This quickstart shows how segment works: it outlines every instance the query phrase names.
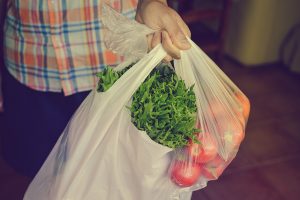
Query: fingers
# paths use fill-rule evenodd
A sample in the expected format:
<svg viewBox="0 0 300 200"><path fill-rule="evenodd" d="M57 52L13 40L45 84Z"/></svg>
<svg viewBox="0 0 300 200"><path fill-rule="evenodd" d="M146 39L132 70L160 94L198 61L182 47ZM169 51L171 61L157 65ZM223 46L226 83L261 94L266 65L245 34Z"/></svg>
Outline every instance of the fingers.
<svg viewBox="0 0 300 200"><path fill-rule="evenodd" d="M162 32L158 31L154 33L153 36L151 44L151 48L153 48L159 44L161 43L161 33Z"/></svg>
<svg viewBox="0 0 300 200"><path fill-rule="evenodd" d="M163 29L165 29L168 33L172 42L178 49L185 50L189 49L191 46L186 37L190 35L190 32L187 26L178 15L174 14L172 12L169 13L171 14L165 15L164 19L162 19L163 23Z"/></svg>
<svg viewBox="0 0 300 200"><path fill-rule="evenodd" d="M174 59L169 55L167 55L163 60L163 62L168 63L172 61Z"/></svg>
<svg viewBox="0 0 300 200"><path fill-rule="evenodd" d="M189 28L185 22L183 20L180 15L176 12L172 10L171 14L173 15L181 30L183 31L184 35L190 38L191 38L191 32Z"/></svg>
<svg viewBox="0 0 300 200"><path fill-rule="evenodd" d="M173 16L165 21L172 21L172 23L166 23L169 25L165 26L166 31L161 31L163 32L158 31L153 34L152 35L151 40L152 38L151 45L148 45L152 48L151 49L158 45L160 43L162 43L162 45L166 51L168 55L164 58L164 61L168 62L172 60L173 59L180 59L180 50L185 50L190 48L191 46L186 37L190 37L191 33L188 27L184 22L180 16L179 16L175 11L170 14ZM168 24L173 24L173 26L172 26Z"/></svg>
<svg viewBox="0 0 300 200"><path fill-rule="evenodd" d="M152 45L153 35L155 34L150 34L146 36L148 37L147 38L148 50L149 51L154 48Z"/></svg>
<svg viewBox="0 0 300 200"><path fill-rule="evenodd" d="M162 33L159 31L158 31L154 33L152 39L151 45L151 49L155 47L159 44L162 43ZM173 58L169 55L167 55L164 59L163 61L166 62L170 62Z"/></svg>
<svg viewBox="0 0 300 200"><path fill-rule="evenodd" d="M175 59L180 59L180 50L173 44L169 35L166 31L162 31L162 45L169 56L170 56Z"/></svg>
<svg viewBox="0 0 300 200"><path fill-rule="evenodd" d="M172 60L173 59L180 59L180 49L179 49L173 44L169 35L166 31L161 31L163 32L158 31L148 36L148 46L152 49L161 43L168 55L163 59L168 62Z"/></svg>
<svg viewBox="0 0 300 200"><path fill-rule="evenodd" d="M148 46L152 49L160 43L162 44L168 55L164 60L169 61L173 58L176 59L180 59L180 50L188 50L191 46L187 38L191 36L191 33L188 27L177 12L159 1L140 1L142 2L139 7L137 13L136 19L141 23L143 23L154 30L161 30L156 33L152 34L148 38Z"/></svg>

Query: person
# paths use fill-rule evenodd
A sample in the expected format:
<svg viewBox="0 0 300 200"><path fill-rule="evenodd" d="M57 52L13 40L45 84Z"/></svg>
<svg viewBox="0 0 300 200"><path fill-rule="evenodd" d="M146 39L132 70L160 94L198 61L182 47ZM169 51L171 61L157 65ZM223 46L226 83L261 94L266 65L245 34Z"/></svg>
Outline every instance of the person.
<svg viewBox="0 0 300 200"><path fill-rule="evenodd" d="M32 177L36 174L46 158L74 112L97 82L96 74L106 65L117 65L121 60L121 56L114 54L105 47L103 41L103 26L101 22L101 6L104 2L130 18L135 18L139 22L157 31L147 37L151 49L161 42L167 53L166 61L180 58L180 50L189 49L190 45L185 37L190 35L190 31L176 11L168 7L166 0L74 0L6 0L7 10L4 28L4 54L5 67L2 71L3 75L4 115L7 127L2 136L4 157L7 162L20 173Z"/></svg>

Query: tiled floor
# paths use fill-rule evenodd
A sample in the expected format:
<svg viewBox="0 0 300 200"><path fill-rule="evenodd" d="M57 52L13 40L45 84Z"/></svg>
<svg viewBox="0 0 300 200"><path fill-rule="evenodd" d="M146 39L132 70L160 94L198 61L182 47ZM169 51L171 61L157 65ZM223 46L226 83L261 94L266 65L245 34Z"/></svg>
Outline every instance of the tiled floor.
<svg viewBox="0 0 300 200"><path fill-rule="evenodd" d="M300 200L300 117L299 113L300 109L300 75L296 75L291 73L285 69L278 66L271 66L262 68L248 69L243 68L232 62L226 60L221 67L247 95L250 99L252 104L252 109L246 133L246 137L235 160L231 164L221 177L216 181L209 182L208 186L200 191L194 192L192 200ZM22 198L23 193L31 179L19 175L6 165L6 164L0 157L0 200L18 200ZM0 127L0 132L4 131Z"/></svg>

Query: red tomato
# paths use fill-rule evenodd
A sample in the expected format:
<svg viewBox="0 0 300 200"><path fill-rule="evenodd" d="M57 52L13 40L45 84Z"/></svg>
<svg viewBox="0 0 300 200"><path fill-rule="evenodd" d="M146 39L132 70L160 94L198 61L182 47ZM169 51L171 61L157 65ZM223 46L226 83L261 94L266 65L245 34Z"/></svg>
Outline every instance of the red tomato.
<svg viewBox="0 0 300 200"><path fill-rule="evenodd" d="M238 92L238 93L235 94L237 98L240 102L242 105L242 109L243 109L242 113L244 118L247 120L249 116L250 112L250 103L247 97L243 95L244 94Z"/></svg>
<svg viewBox="0 0 300 200"><path fill-rule="evenodd" d="M224 137L225 143L229 145L229 146L233 146L234 147L239 146L242 141L243 141L244 137L245 136L244 131L240 130L241 131L237 131L233 133L231 132L226 132L224 133Z"/></svg>
<svg viewBox="0 0 300 200"><path fill-rule="evenodd" d="M210 133L203 133L203 134L199 139L202 143L202 149L203 149L200 155L199 160L200 163L205 163L211 160L216 157L218 151L217 146L217 144L215 140L208 134Z"/></svg>
<svg viewBox="0 0 300 200"><path fill-rule="evenodd" d="M192 140L189 140L189 143L186 149L188 154L192 159L192 161L198 163L198 160L200 156L201 155L203 150L202 148L202 144L193 143ZM196 128L201 129L200 125L200 121L198 120L197 119L195 126ZM198 137L197 138L200 142L200 138ZM195 135L199 134L200 133L195 133Z"/></svg>
<svg viewBox="0 0 300 200"><path fill-rule="evenodd" d="M204 166L202 170L202 174L206 179L213 180L217 179L222 173L224 170L226 166L226 162L218 155L211 161L204 165Z"/></svg>
<svg viewBox="0 0 300 200"><path fill-rule="evenodd" d="M216 157L218 149L217 150L217 145L213 138L207 133L199 133L198 136L198 138L201 143L201 144L192 143L192 141L190 141L190 143L187 148L188 148L188 152L189 156L191 156L194 162L201 163L205 163L211 160L215 157Z"/></svg>
<svg viewBox="0 0 300 200"><path fill-rule="evenodd" d="M240 145L240 144L243 140L245 136L245 135L244 131L240 131L242 132L236 132L234 135L234 144L236 145Z"/></svg>
<svg viewBox="0 0 300 200"><path fill-rule="evenodd" d="M206 168L204 167L202 171L203 176L207 179L210 180L215 180L221 175L224 170L224 166L221 165L217 167Z"/></svg>
<svg viewBox="0 0 300 200"><path fill-rule="evenodd" d="M247 97L241 93L239 92L234 93L234 94L239 102L240 102L241 108L241 110L235 109L234 111L238 112L236 114L244 126L247 121L249 116L250 110L250 103ZM215 101L211 101L209 104L208 112L211 110L214 117L219 120L226 118L228 118L229 112L221 103L222 102Z"/></svg>
<svg viewBox="0 0 300 200"><path fill-rule="evenodd" d="M202 149L201 144L194 143L191 141L190 141L187 148L188 154L190 156L191 156L194 162L197 162L202 152Z"/></svg>
<svg viewBox="0 0 300 200"><path fill-rule="evenodd" d="M224 118L226 116L226 112L225 108L221 106L222 105L218 102L213 101L211 102L210 103L210 107L213 114L215 118Z"/></svg>
<svg viewBox="0 0 300 200"><path fill-rule="evenodd" d="M194 185L197 181L200 176L201 172L201 168L200 166L195 164L189 163L182 161L175 161L174 165L172 166L171 175L171 180L178 185L182 187L188 187Z"/></svg>
<svg viewBox="0 0 300 200"><path fill-rule="evenodd" d="M205 164L205 166L216 167L224 164L227 162L219 155L217 155L213 160Z"/></svg>

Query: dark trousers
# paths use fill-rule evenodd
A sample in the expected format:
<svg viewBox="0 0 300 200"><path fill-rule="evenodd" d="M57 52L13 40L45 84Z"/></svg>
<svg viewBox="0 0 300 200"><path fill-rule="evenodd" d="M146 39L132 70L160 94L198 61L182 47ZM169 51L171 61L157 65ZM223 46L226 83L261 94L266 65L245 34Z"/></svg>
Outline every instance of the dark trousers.
<svg viewBox="0 0 300 200"><path fill-rule="evenodd" d="M4 158L14 169L23 174L32 177L36 174L48 155L73 114L89 92L83 92L66 97L62 93L46 92L41 92L33 90L20 83L5 70L3 70L3 83L4 109L4 114L3 114L5 125L2 135L2 145Z"/></svg>

